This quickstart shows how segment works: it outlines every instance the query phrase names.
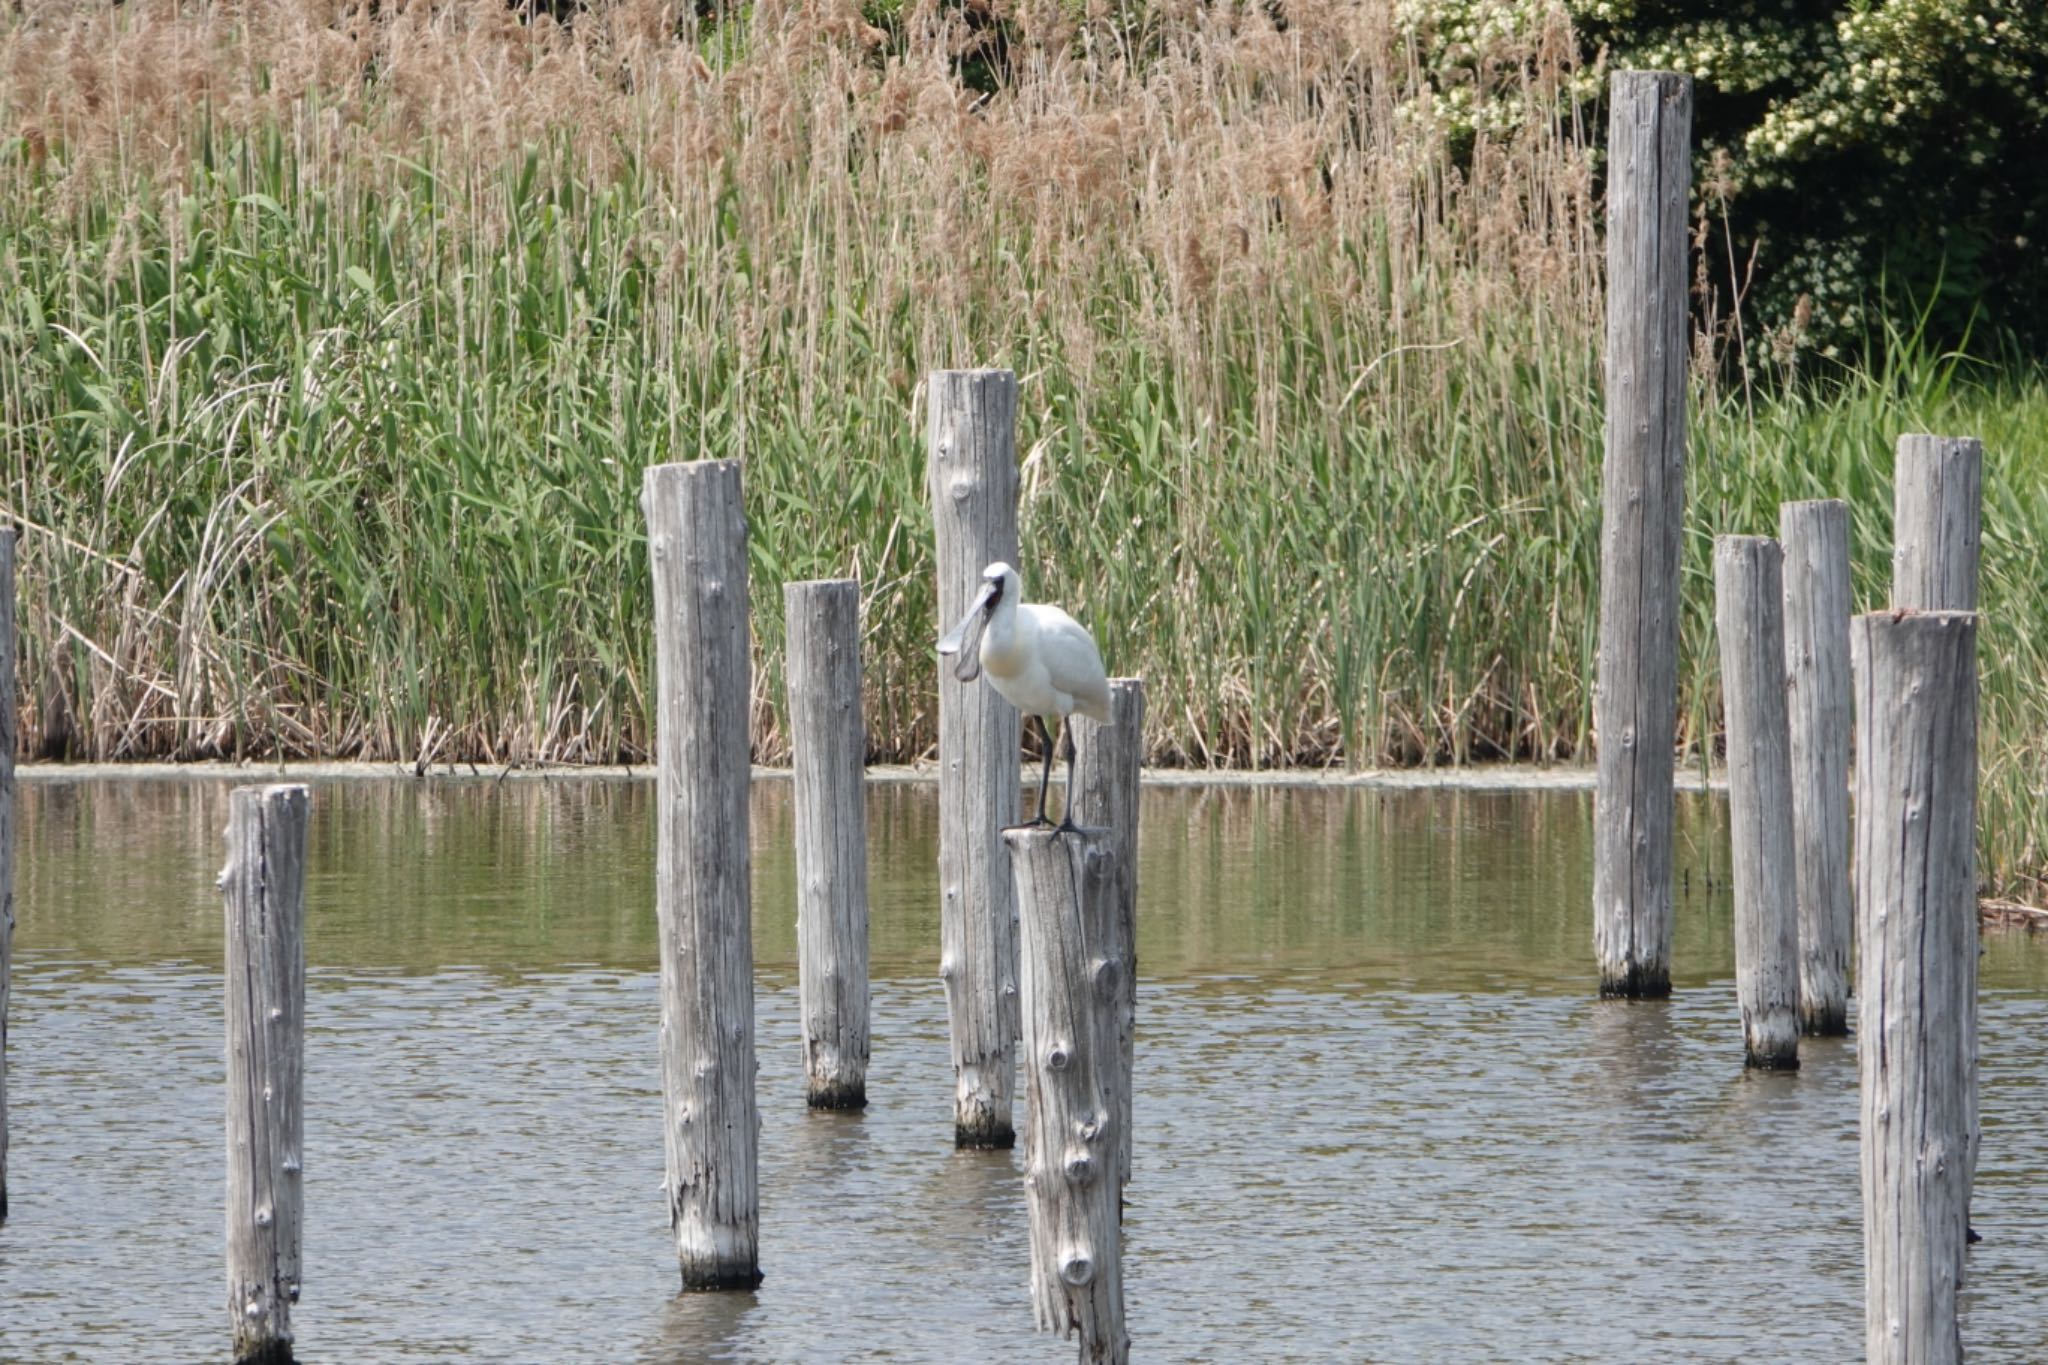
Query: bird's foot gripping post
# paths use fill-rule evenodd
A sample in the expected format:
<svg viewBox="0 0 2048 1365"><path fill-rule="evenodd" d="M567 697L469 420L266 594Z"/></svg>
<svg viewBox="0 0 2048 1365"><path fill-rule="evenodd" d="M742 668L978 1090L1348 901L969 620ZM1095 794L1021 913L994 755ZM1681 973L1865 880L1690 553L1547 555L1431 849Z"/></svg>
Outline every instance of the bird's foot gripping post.
<svg viewBox="0 0 2048 1365"><path fill-rule="evenodd" d="M1077 751L1070 720L1062 716L1059 748L1063 748L1067 764L1066 788L1063 797L1063 816L1053 833L1060 835L1077 833L1080 827L1075 824L1073 816L1073 800L1076 788L1075 765Z"/></svg>

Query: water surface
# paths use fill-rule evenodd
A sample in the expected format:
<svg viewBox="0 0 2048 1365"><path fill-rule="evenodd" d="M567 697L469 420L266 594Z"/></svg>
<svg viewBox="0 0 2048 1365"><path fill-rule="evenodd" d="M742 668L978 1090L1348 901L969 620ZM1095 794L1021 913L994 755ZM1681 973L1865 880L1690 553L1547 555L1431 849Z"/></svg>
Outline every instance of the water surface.
<svg viewBox="0 0 2048 1365"><path fill-rule="evenodd" d="M1585 795L1162 788L1143 799L1136 1177L1126 1229L1129 1314L1138 1358L1165 1360L1846 1360L1861 1354L1861 1256L1853 1044L1808 1042L1798 1075L1745 1076L1734 999L1722 803L1681 797L1676 995L1663 1005L1600 1003L1591 969L1589 799ZM762 782L754 800L764 1285L750 1295L679 1295L661 1191L649 785L558 781L318 786L309 888L305 1295L294 1320L306 1361L1069 1360L1073 1346L1031 1332L1017 1156L953 1152L944 1004L936 973L935 791L914 785L871 789L875 1043L865 1114L807 1112L797 1051L789 786ZM216 894L225 783L33 783L22 786L16 981L10 1040L13 1216L0 1230L0 1354L9 1360L198 1360L224 1356L221 910ZM2005 934L1986 939L1982 1012L1985 1139L1963 1334L1976 1359L2048 1359L2048 1056L2048 943Z"/></svg>

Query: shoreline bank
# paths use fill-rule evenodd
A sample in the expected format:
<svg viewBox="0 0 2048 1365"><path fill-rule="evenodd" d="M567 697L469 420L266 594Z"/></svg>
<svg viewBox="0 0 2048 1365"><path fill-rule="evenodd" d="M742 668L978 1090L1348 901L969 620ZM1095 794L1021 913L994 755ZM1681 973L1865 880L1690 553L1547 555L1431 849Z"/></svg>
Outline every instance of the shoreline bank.
<svg viewBox="0 0 2048 1365"><path fill-rule="evenodd" d="M205 761L188 763L148 762L20 763L15 773L23 782L148 781L342 782L396 780L468 783L525 782L563 780L652 781L653 766L549 765L514 767L438 763L422 771L403 763L340 761L245 762ZM1503 764L1459 767L1339 769L1146 769L1141 780L1147 786L1454 791L1485 793L1593 791L1595 769L1570 765L1551 767ZM934 784L939 777L936 763L869 765L866 780L872 784ZM1725 773L1717 770L1704 780L1696 770L1678 772L1674 786L1679 792L1725 791ZM753 781L789 780L793 773L789 768L757 765L751 769ZM1020 765L1024 776L1035 785L1038 769L1036 763Z"/></svg>

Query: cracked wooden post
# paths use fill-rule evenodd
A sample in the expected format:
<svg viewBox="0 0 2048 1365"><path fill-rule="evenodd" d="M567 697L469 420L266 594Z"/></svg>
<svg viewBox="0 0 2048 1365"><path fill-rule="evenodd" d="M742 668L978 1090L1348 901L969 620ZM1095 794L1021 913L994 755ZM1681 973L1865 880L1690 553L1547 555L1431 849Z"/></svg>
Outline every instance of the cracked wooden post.
<svg viewBox="0 0 2048 1365"><path fill-rule="evenodd" d="M1895 608L1949 612L1977 612L1981 550L1982 445L1976 438L1907 434L1896 441L1894 553L1891 605ZM1965 1176L1965 1208L1972 1192L1981 1136L1978 1060L1977 954L1971 953L1963 1002L1966 1032L1965 1097L1971 1136ZM1972 668L1971 703L1974 715L1976 675Z"/></svg>
<svg viewBox="0 0 2048 1365"><path fill-rule="evenodd" d="M15 572L18 531L0 528L0 1222L8 1215L8 1182L7 1025L11 979L11 943L13 926L13 859L15 848L15 757L18 723L16 685L17 667Z"/></svg>
<svg viewBox="0 0 2048 1365"><path fill-rule="evenodd" d="M1020 909L1023 975L1022 1008L1027 1094L1025 1172L1035 1322L1040 1330L1079 1335L1082 1362L1126 1362L1129 1354L1122 1289L1117 1114L1124 1108L1117 1092L1114 1020L1128 968L1116 958L1117 835L1102 828L1059 830L1026 826L1004 830Z"/></svg>
<svg viewBox="0 0 2048 1365"><path fill-rule="evenodd" d="M1856 659L1855 900L1858 919L1858 1055L1861 1096L1861 1179L1864 1221L1866 1359L1876 1365L1959 1361L1957 1292L1962 1278L1975 1117L1969 1106L1974 1021L1964 1009L1974 985L1977 938L1975 895L1976 736L1975 616L1965 613L1880 612L1856 617L1852 629Z"/></svg>
<svg viewBox="0 0 2048 1365"><path fill-rule="evenodd" d="M1794 875L1798 918L1800 1022L1805 1034L1846 1035L1852 917L1849 859L1850 833L1848 798L1851 709L1849 622L1852 613L1848 506L1841 499L1784 503L1780 508L1789 733L1793 789Z"/></svg>
<svg viewBox="0 0 2048 1365"><path fill-rule="evenodd" d="M859 583L846 579L785 584L787 675L794 789L800 1003L808 1103L815 1109L863 1108L870 1043L868 869L864 790L866 748L862 711Z"/></svg>
<svg viewBox="0 0 2048 1365"><path fill-rule="evenodd" d="M1113 834L1116 860L1112 954L1125 965L1113 1021L1119 1077L1116 1085L1119 1189L1129 1184L1132 1173L1136 960L1137 851L1146 692L1141 679L1129 678L1110 681L1111 719L1106 725L1078 715L1072 718L1077 757L1070 779L1073 786L1073 809L1077 823L1106 828Z"/></svg>
<svg viewBox="0 0 2048 1365"><path fill-rule="evenodd" d="M1688 358L1688 200L1692 78L1674 73L1623 71L1612 75L1607 214L1606 434L1602 478L1601 570L1595 708L1597 767L1594 885L1596 943L1602 994L1637 998L1668 996L1673 918L1672 884L1680 549L1684 500Z"/></svg>
<svg viewBox="0 0 2048 1365"><path fill-rule="evenodd" d="M1770 1069L1796 1069L1799 1063L1798 941L1793 858L1793 792L1787 711L1781 548L1771 537L1716 536L1714 558L1717 631L1725 712L1738 992L1748 1066Z"/></svg>
<svg viewBox="0 0 2048 1365"><path fill-rule="evenodd" d="M667 1195L684 1289L750 1288L758 1283L758 1133L749 854L750 678L746 532L739 461L704 461L648 467L642 483L653 580L656 656L657 855L656 896L660 943L661 1043Z"/></svg>
<svg viewBox="0 0 2048 1365"><path fill-rule="evenodd" d="M304 968L303 931L309 795L303 784L237 788L230 794L226 863L217 882L225 901L226 1123L226 1300L235 1360L270 1365L294 1359L290 1309L300 1298L303 1152Z"/></svg>
<svg viewBox="0 0 2048 1365"><path fill-rule="evenodd" d="M1013 1144L1014 1045L1018 1029L1016 909L1001 829L1017 819L1021 778L1019 715L988 686L959 682L943 659L938 666L940 823L941 961L956 1082L955 1138L961 1148L1007 1148ZM965 615L988 563L1017 561L1016 379L1009 370L935 371L929 380L929 485L935 525L939 618L935 638Z"/></svg>
<svg viewBox="0 0 2048 1365"><path fill-rule="evenodd" d="M1981 541L1981 443L1975 439L1906 434L1898 439L1895 466L1894 563L1891 606L1931 611L1976 612Z"/></svg>

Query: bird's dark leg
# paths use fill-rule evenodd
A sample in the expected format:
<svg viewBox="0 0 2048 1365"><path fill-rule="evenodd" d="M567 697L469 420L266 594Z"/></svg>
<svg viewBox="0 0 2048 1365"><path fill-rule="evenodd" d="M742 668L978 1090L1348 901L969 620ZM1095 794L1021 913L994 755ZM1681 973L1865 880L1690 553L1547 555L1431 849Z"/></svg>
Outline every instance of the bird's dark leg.
<svg viewBox="0 0 2048 1365"><path fill-rule="evenodd" d="M1052 824L1046 810L1048 789L1054 756L1054 741L1046 726L1042 716L1034 716L1034 721L1040 734L1044 758L1044 763L1038 796L1037 813L1031 824L1035 826Z"/></svg>
<svg viewBox="0 0 2048 1365"><path fill-rule="evenodd" d="M1057 829L1062 832L1076 830L1072 815L1072 802L1075 790L1075 760L1077 748L1069 719L1062 717L1061 733L1067 765L1066 784L1064 790L1063 817Z"/></svg>

